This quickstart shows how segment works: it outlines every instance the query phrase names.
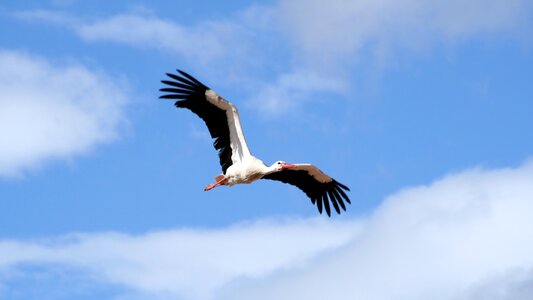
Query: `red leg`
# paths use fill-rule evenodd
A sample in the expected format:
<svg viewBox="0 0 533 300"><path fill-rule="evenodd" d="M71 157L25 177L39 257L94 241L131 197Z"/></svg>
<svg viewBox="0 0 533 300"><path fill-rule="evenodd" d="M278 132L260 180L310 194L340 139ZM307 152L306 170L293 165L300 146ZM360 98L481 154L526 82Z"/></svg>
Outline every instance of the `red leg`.
<svg viewBox="0 0 533 300"><path fill-rule="evenodd" d="M211 184L207 185L204 189L204 191L208 191L223 184L227 179L226 178L222 178L222 179L213 184Z"/></svg>

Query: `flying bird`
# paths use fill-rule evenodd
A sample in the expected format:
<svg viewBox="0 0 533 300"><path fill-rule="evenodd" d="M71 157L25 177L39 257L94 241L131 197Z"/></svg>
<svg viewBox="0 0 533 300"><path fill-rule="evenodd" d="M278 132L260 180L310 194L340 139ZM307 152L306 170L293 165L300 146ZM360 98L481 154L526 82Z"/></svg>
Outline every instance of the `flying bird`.
<svg viewBox="0 0 533 300"><path fill-rule="evenodd" d="M158 97L164 99L177 99L175 106L188 109L200 117L206 124L211 136L214 140L214 146L218 153L220 163L223 173L215 177L215 183L207 185L203 190L208 191L219 186L232 186L236 184L251 183L259 179L266 179L279 181L293 185L299 188L310 198L312 203L316 205L320 214L324 208L328 216L331 216L330 202L338 215L342 210L346 211L346 206L344 202L351 203L345 191L350 189L324 173L318 168L311 164L290 164L280 160L267 167L262 161L251 154L245 139L241 124L237 107L220 96L214 91L190 75L178 69L178 74L166 74L170 80L161 80L167 87L161 88L160 91L166 93Z"/></svg>

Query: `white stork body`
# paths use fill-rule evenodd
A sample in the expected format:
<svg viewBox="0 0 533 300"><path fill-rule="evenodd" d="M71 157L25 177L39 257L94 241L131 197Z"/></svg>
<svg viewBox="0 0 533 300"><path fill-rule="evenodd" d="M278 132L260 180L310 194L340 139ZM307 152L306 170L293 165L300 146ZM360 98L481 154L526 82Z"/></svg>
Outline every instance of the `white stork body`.
<svg viewBox="0 0 533 300"><path fill-rule="evenodd" d="M259 179L266 179L275 180L294 185L304 191L322 214L322 206L330 217L330 201L338 214L341 208L346 211L344 201L351 203L344 190L349 190L349 188L336 181L311 164L288 164L282 161L278 161L271 166L266 166L263 162L252 155L246 143L237 108L228 101L224 99L215 92L185 72L177 70L182 75L166 74L176 81L161 81L173 88L161 88L160 91L171 93L159 97L165 99L178 99L175 105L181 108L187 108L204 120L210 132L211 137L215 139L214 146L219 152L219 157L223 173L215 177L216 183L207 186L203 189L207 191L222 185L231 186L236 184L251 183Z"/></svg>
<svg viewBox="0 0 533 300"><path fill-rule="evenodd" d="M267 173L269 168L260 160L252 156L239 163L231 165L228 169L225 175L226 181L224 185L232 186L232 185L244 183L248 184L262 178Z"/></svg>
<svg viewBox="0 0 533 300"><path fill-rule="evenodd" d="M245 139L240 120L238 109L232 104L220 96L212 90L208 89L205 93L207 101L224 111L226 115L229 130L230 144L232 151L231 159L232 163L225 173L214 178L218 182L222 181L220 185L232 186L236 184L246 183L248 184L262 177L269 171L267 166L263 162L252 155L249 150ZM219 185L214 184L206 187L207 191Z"/></svg>

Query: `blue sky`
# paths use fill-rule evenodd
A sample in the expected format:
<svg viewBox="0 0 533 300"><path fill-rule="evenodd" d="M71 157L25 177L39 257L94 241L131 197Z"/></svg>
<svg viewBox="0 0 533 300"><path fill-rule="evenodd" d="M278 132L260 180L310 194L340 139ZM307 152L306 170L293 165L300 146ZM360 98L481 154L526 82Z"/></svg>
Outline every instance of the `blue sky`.
<svg viewBox="0 0 533 300"><path fill-rule="evenodd" d="M0 299L257 299L325 299L325 294L340 299L422 299L438 290L442 299L524 299L533 296L532 238L526 235L533 210L532 167L533 89L532 4L527 1L365 1L306 1L220 2L100 1L55 0L0 3ZM271 181L204 192L203 188L221 171L204 123L189 111L175 109L172 102L157 99L164 73L184 69L239 107L250 151L268 164L277 160L312 163L351 188L352 205L341 216L322 217L298 189Z"/></svg>

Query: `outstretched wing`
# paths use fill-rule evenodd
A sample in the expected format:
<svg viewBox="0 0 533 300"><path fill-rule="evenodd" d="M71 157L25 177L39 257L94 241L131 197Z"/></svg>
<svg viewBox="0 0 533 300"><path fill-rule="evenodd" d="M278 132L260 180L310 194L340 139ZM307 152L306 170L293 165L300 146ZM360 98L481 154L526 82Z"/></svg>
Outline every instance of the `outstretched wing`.
<svg viewBox="0 0 533 300"><path fill-rule="evenodd" d="M330 202L331 202L336 212L340 215L340 209L346 211L346 207L344 201L351 203L344 190L349 191L348 187L338 182L324 173L314 165L308 164L295 164L293 168L287 169L269 174L264 176L263 179L275 180L290 184L295 186L302 190L311 199L312 203L317 205L319 212L322 213L322 208L324 207L329 217L331 215Z"/></svg>
<svg viewBox="0 0 533 300"><path fill-rule="evenodd" d="M218 152L220 163L223 173L233 164L242 161L245 156L250 155L241 126L237 108L229 102L221 97L212 90L190 75L180 70L177 70L179 74L165 74L173 80L162 80L162 82L168 86L159 90L166 93L158 98L165 99L177 99L175 105L180 108L187 108L200 117L205 122L214 141L214 147Z"/></svg>

